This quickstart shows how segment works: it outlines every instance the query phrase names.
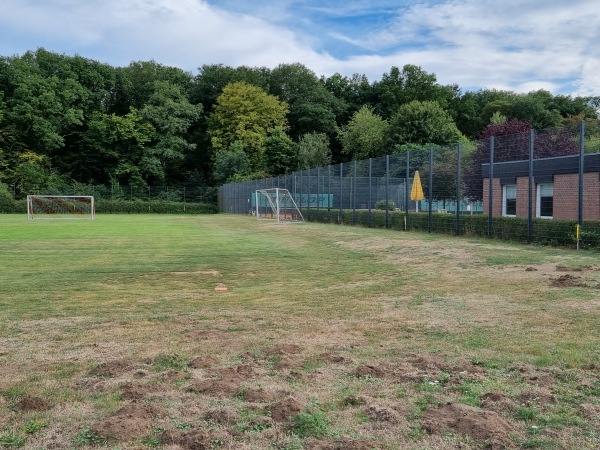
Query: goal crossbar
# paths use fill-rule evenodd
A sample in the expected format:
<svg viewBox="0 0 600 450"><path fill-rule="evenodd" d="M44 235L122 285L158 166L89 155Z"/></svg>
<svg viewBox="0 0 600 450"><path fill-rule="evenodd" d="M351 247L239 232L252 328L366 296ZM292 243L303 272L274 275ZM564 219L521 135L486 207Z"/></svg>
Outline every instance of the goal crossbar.
<svg viewBox="0 0 600 450"><path fill-rule="evenodd" d="M48 219L89 220L95 220L95 202L93 196L57 195L27 195L27 212L29 220Z"/></svg>

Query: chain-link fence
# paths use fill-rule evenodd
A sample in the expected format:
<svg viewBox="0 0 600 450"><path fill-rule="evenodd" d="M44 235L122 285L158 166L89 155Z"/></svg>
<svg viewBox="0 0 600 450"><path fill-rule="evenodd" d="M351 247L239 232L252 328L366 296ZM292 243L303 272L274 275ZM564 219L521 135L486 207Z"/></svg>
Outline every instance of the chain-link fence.
<svg viewBox="0 0 600 450"><path fill-rule="evenodd" d="M71 185L62 185L41 190L32 189L30 194L43 195L89 195L94 196L96 200L142 200L151 201L158 200L187 203L201 203L216 204L217 196L217 188L191 184L154 186L122 185L116 183L111 185L91 185L75 183ZM13 186L13 198L19 199L16 192L16 188Z"/></svg>
<svg viewBox="0 0 600 450"><path fill-rule="evenodd" d="M566 128L528 132L442 147L416 148L383 157L299 171L271 178L226 184L219 188L218 203L221 212L254 215L252 197L257 190L277 187L289 189L307 220L401 229L411 229L459 234L470 234L523 241L566 244L577 242L582 233L587 236L588 242L600 237L600 153L585 153L586 140L584 127L582 123L579 129ZM419 183L422 193L416 188Z"/></svg>

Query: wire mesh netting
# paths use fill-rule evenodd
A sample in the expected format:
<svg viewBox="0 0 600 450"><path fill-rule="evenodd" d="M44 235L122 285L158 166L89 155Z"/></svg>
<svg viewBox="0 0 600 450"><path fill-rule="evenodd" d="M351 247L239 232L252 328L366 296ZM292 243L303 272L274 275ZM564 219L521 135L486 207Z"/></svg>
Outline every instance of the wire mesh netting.
<svg viewBox="0 0 600 450"><path fill-rule="evenodd" d="M585 136L582 129L562 128L499 136L479 141L458 143L454 145L412 149L382 157L302 170L271 178L223 185L219 189L219 207L222 212L252 215L251 198L255 190L278 187L288 189L307 220L390 228L432 231L456 234L470 234L530 242L575 243L576 227L600 233L600 153L585 153ZM415 198L413 191L417 171L423 194L423 199Z"/></svg>

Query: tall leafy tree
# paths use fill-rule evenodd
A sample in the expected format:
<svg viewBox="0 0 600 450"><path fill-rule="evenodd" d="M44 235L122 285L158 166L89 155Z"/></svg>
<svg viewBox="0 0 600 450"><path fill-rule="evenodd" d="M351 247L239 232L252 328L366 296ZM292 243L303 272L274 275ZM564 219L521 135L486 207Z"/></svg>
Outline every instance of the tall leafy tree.
<svg viewBox="0 0 600 450"><path fill-rule="evenodd" d="M146 147L154 137L155 130L151 124L143 120L138 111L132 108L130 112L123 116L98 112L90 118L86 132L84 133L83 142L86 152L82 155L86 160L81 162L78 178L89 182L108 184L111 180L115 180L122 184L128 184L146 186L146 178L140 165Z"/></svg>
<svg viewBox="0 0 600 450"><path fill-rule="evenodd" d="M380 81L374 83L373 87L376 97L376 111L385 118L390 118L400 106L413 101L436 101L443 109L450 109L450 106L459 101L460 97L459 87L455 85L447 86L439 85L435 74L428 73L418 66L407 64L401 70L397 67L392 67L389 73L385 73Z"/></svg>
<svg viewBox="0 0 600 450"><path fill-rule="evenodd" d="M332 159L331 150L329 144L329 139L325 133L309 133L302 135L298 143L298 169L304 169L322 167L331 164Z"/></svg>
<svg viewBox="0 0 600 450"><path fill-rule="evenodd" d="M298 163L297 146L286 133L283 127L277 127L272 134L267 137L265 141L265 147L264 162L267 172L272 175L280 175L297 169Z"/></svg>
<svg viewBox="0 0 600 450"><path fill-rule="evenodd" d="M343 153L353 160L382 156L387 153L386 140L389 130L389 126L387 121L375 113L372 108L363 105L352 117L349 123L338 130L338 135L343 147Z"/></svg>
<svg viewBox="0 0 600 450"><path fill-rule="evenodd" d="M288 111L287 104L268 94L260 88L244 82L236 82L225 87L222 93L217 99L216 105L209 117L209 126L208 130L213 148L217 153L226 150L233 142L241 141L249 158L252 171L265 170L264 163L265 141L278 127L287 127L286 115Z"/></svg>
<svg viewBox="0 0 600 450"><path fill-rule="evenodd" d="M295 139L308 132L321 132L329 134L333 134L335 130L337 113L345 109L344 103L340 101L330 92L325 87L319 80L315 73L303 65L297 64L282 64L272 70L270 80L270 93L289 105L289 112L288 117L290 128L289 134Z"/></svg>
<svg viewBox="0 0 600 450"><path fill-rule="evenodd" d="M322 77L321 80L324 84L325 88L330 92L338 99L342 101L342 108L337 115L337 125L345 124L349 121L351 116L363 106L369 105L373 105L375 99L373 89L367 78L364 74L354 74L350 77L342 76L339 72L327 78Z"/></svg>
<svg viewBox="0 0 600 450"><path fill-rule="evenodd" d="M129 66L117 69L115 85L111 101L111 105L110 112L123 115L128 113L131 107L141 110L155 93L155 83L159 81L166 82L179 87L181 91L187 95L191 87L193 77L192 74L181 69L163 65L153 60L148 61L139 61L131 62Z"/></svg>
<svg viewBox="0 0 600 450"><path fill-rule="evenodd" d="M215 157L213 173L214 180L219 184L236 181L240 181L252 177L252 175L249 158L244 149L242 141L236 141L231 144L228 149L218 152Z"/></svg>
<svg viewBox="0 0 600 450"><path fill-rule="evenodd" d="M390 121L390 138L393 144L431 144L444 145L454 143L465 139L458 129L452 118L437 102L431 101L413 101L400 107Z"/></svg>
<svg viewBox="0 0 600 450"><path fill-rule="evenodd" d="M150 145L146 146L144 154L140 162L141 167L146 179L165 182L168 175L173 175L181 169L181 164L184 160L187 153L191 152L197 147L186 139L186 133L191 126L200 116L202 112L202 105L192 105L188 100L181 87L167 81L155 81L154 86L154 91L145 105L140 111L140 116L153 126L155 131Z"/></svg>

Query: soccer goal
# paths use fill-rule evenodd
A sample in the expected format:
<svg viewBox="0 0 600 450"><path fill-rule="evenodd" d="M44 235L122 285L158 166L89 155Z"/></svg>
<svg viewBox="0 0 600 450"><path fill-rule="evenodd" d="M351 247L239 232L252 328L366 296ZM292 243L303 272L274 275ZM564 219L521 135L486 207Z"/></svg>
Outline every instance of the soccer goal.
<svg viewBox="0 0 600 450"><path fill-rule="evenodd" d="M278 222L304 222L304 219L292 195L287 189L276 188L270 189L263 189L255 191L255 213L258 220L275 220Z"/></svg>
<svg viewBox="0 0 600 450"><path fill-rule="evenodd" d="M32 220L39 219L80 219L95 220L95 205L93 196L70 196L48 195L27 195L27 205L28 219Z"/></svg>

